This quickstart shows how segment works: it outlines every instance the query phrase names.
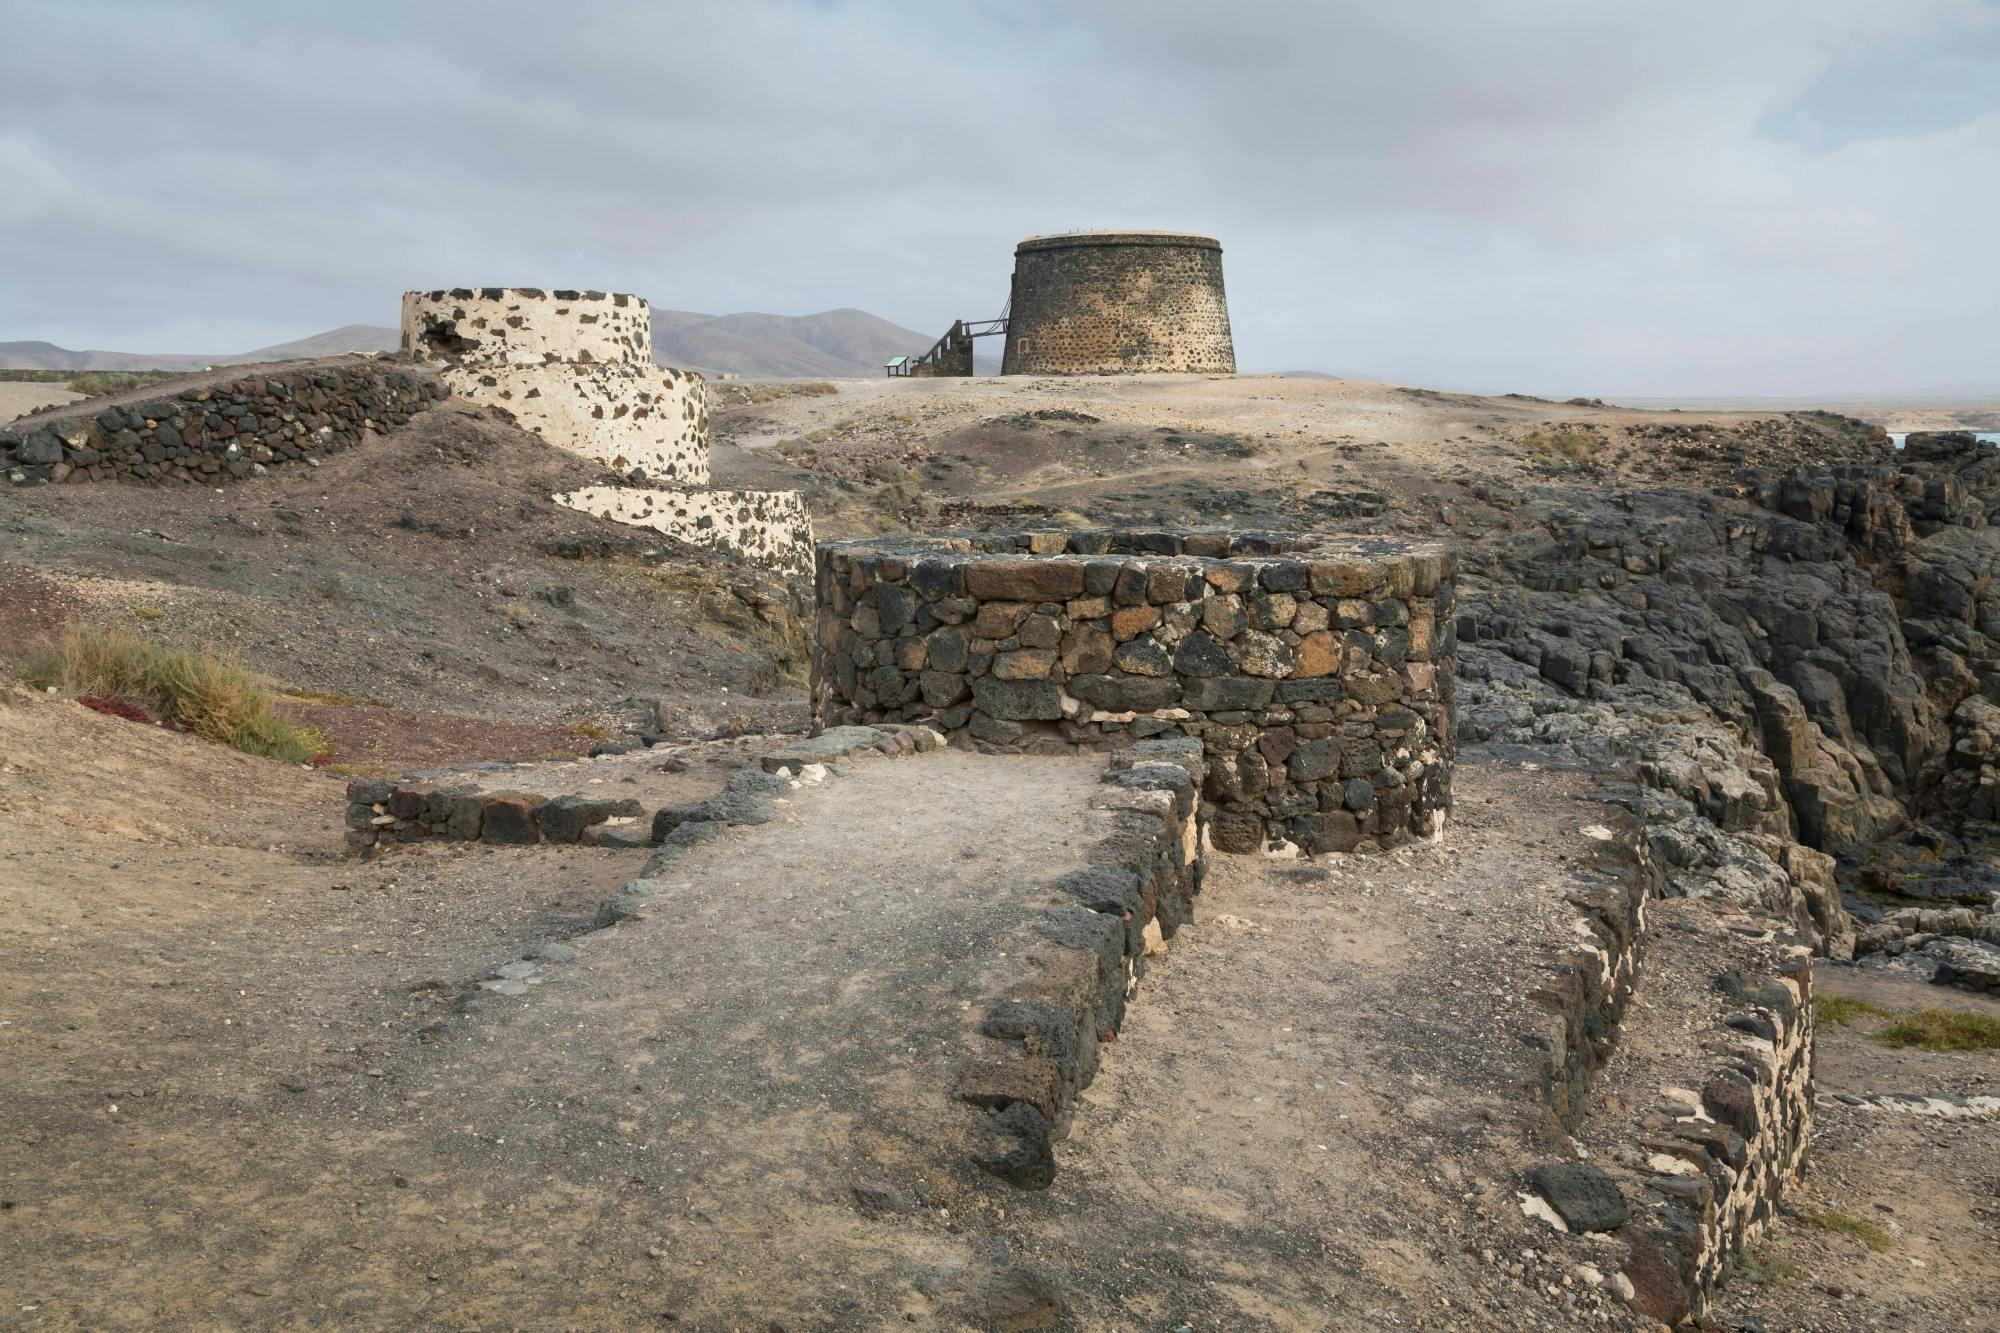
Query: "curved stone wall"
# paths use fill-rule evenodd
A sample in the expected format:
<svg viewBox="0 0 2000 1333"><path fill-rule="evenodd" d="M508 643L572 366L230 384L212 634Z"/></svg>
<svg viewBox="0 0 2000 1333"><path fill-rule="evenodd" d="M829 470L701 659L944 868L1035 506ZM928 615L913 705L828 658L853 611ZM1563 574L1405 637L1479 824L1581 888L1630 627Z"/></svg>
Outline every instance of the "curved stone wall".
<svg viewBox="0 0 2000 1333"><path fill-rule="evenodd" d="M1223 281L1220 244L1211 238L1178 233L1089 232L1030 238L1017 247L1002 368L1004 374L1073 374L1183 372L1235 373L1235 359Z"/></svg>
<svg viewBox="0 0 2000 1333"><path fill-rule="evenodd" d="M1088 530L832 542L819 546L816 564L818 617L813 676L815 710L823 723L930 720L955 742L1016 749L1058 745L1116 745L1169 732L1195 736L1205 745L1212 839L1219 850L1248 851L1282 839L1311 852L1374 849L1440 831L1449 806L1452 735L1454 560L1445 547L1367 539L1200 531Z"/></svg>
<svg viewBox="0 0 2000 1333"><path fill-rule="evenodd" d="M813 551L809 514L800 492L780 491L687 490L602 486L587 488L554 497L568 507L625 524L657 530L694 546L731 552L765 566L806 577L812 573Z"/></svg>
<svg viewBox="0 0 2000 1333"><path fill-rule="evenodd" d="M525 288L460 288L404 294L401 318L402 351L423 360L466 365L540 365L564 362L624 362L651 364L650 309L645 299L630 294Z"/></svg>
<svg viewBox="0 0 2000 1333"><path fill-rule="evenodd" d="M669 368L635 364L557 363L551 365L447 368L442 373L456 394L474 402L495 402L510 411L522 426L635 482L703 486L709 481L706 384L700 375Z"/></svg>

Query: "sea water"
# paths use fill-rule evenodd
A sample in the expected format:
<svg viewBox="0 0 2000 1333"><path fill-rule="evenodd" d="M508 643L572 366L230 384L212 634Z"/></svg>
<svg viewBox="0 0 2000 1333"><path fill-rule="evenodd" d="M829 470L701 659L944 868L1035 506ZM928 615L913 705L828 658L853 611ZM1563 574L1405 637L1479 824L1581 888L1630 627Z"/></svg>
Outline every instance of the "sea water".
<svg viewBox="0 0 2000 1333"><path fill-rule="evenodd" d="M1978 431L1973 433L1978 441L1989 444L2000 445L2000 431ZM1894 447L1898 449L1904 448L1907 432L1902 433L1890 433L1890 438Z"/></svg>

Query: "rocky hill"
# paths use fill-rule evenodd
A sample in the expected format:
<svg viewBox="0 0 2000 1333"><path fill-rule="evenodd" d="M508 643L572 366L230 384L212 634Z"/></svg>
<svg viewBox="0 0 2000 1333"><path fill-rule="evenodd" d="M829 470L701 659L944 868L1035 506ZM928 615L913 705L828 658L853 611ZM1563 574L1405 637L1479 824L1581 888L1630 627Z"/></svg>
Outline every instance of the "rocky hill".
<svg viewBox="0 0 2000 1333"><path fill-rule="evenodd" d="M751 376L851 378L881 376L884 362L895 356L922 353L937 337L907 330L860 310L843 309L796 317L752 313L717 316L653 309L654 355L661 364Z"/></svg>

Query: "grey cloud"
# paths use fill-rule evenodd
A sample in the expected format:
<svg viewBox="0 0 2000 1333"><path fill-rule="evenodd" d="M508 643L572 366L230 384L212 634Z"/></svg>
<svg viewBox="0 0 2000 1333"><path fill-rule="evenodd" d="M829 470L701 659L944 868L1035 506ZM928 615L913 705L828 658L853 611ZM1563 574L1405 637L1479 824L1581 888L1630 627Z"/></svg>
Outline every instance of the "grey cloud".
<svg viewBox="0 0 2000 1333"><path fill-rule="evenodd" d="M401 289L466 281L629 288L676 308L792 312L855 304L922 330L999 310L1014 241L1031 232L1130 223L1208 230L1222 237L1244 365L1372 371L1414 381L1563 393L1878 392L1998 378L2000 271L1988 236L2000 194L2000 7L1974 0L1806 0L1642 6L1571 0L1508 4L1187 3L1140 0L919 7L878 3L355 3L313 8L265 4L0 0L13 54L0 94L0 335L146 350L227 351L346 322L391 322ZM1843 70L1933 72L1945 51L1986 86L1873 130L1850 106L1837 136L1780 132L1818 116Z"/></svg>

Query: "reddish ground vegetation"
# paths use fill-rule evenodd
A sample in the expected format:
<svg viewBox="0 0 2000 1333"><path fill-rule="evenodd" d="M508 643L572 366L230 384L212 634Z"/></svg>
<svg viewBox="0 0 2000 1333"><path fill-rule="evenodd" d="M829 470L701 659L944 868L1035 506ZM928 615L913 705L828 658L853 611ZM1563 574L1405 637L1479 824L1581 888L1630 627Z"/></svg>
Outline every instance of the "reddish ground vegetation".
<svg viewBox="0 0 2000 1333"><path fill-rule="evenodd" d="M125 699L103 695L81 696L75 701L83 706L99 713L145 724L154 724L155 720L145 710Z"/></svg>

